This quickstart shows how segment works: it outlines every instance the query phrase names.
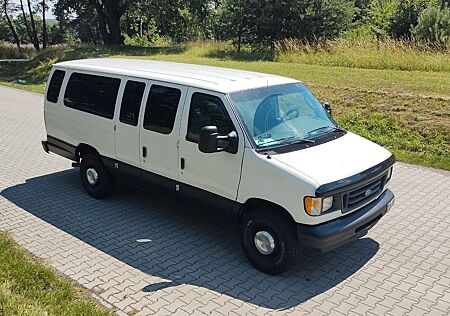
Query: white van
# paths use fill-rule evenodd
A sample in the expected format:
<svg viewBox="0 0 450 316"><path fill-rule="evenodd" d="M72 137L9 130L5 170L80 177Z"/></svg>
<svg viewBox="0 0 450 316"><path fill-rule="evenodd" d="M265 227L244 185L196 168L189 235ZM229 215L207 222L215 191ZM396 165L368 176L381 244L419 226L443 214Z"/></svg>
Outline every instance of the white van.
<svg viewBox="0 0 450 316"><path fill-rule="evenodd" d="M250 262L261 271L272 274L280 273L290 267L306 247L327 251L365 235L392 206L395 195L385 187L391 176L395 159L389 151L338 126L331 116L331 107L327 104L323 106L301 82L280 76L213 67L154 61L122 59L89 59L64 62L54 65L47 85L44 111L47 139L42 142L44 150L73 160L80 169L81 181L88 194L95 198L103 198L112 193L116 182L128 179L143 188L160 185L178 194L198 198L211 205L214 210L227 212L239 222L242 247Z"/></svg>

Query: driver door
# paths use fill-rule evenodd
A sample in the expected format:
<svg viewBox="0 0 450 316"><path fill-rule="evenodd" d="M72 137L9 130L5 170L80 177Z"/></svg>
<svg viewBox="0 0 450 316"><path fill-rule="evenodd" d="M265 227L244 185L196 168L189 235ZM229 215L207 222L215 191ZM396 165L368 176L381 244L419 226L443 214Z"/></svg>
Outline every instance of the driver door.
<svg viewBox="0 0 450 316"><path fill-rule="evenodd" d="M180 189L186 193L199 197L203 200L219 204L227 208L233 204L236 199L241 175L241 168L244 151L244 136L233 114L227 110L228 101L223 94L194 88L189 88L186 101L186 105L183 115L180 137L179 150L180 164L179 175L180 181L186 185ZM206 153L199 152L198 141L200 131L203 126L218 126L219 135L223 136L234 130L238 135L238 150L236 154L224 152Z"/></svg>

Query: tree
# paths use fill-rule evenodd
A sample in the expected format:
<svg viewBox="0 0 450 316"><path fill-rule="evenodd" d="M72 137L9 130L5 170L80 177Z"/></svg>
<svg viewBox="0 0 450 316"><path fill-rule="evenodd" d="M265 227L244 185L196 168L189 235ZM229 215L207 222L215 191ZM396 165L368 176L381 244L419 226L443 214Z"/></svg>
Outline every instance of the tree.
<svg viewBox="0 0 450 316"><path fill-rule="evenodd" d="M36 42L36 38L33 34L32 31L29 26L26 13L24 8L23 1L24 0L20 0L20 6L22 14L24 24L26 28L27 33L29 37L30 41L33 45L36 50L39 50L39 44L40 43Z"/></svg>
<svg viewBox="0 0 450 316"><path fill-rule="evenodd" d="M121 27L120 20L123 15L126 11L128 7L128 4L126 0L88 0L90 5L96 10L99 23L100 33L102 34L103 42L109 45L118 45L123 44L123 38L121 32Z"/></svg>
<svg viewBox="0 0 450 316"><path fill-rule="evenodd" d="M423 11L419 18L418 25L414 28L412 32L415 37L419 39L438 44L445 45L450 43L450 8L446 5L440 7L436 6L432 6L428 8Z"/></svg>
<svg viewBox="0 0 450 316"><path fill-rule="evenodd" d="M8 23L10 29L15 41L16 45L17 46L19 50L21 50L20 41L20 40L18 36L13 23L8 13L9 8L9 4L7 0L3 0L3 10Z"/></svg>
<svg viewBox="0 0 450 316"><path fill-rule="evenodd" d="M294 20L290 28L293 32L291 37L303 39L308 41L327 40L337 37L348 28L352 21L354 13L354 4L352 0L310 0L301 2L293 1L295 5L293 9L295 15Z"/></svg>
<svg viewBox="0 0 450 316"><path fill-rule="evenodd" d="M220 9L218 14L219 18L219 35L221 39L231 40L236 47L240 52L242 44L248 41L249 35L249 23L247 22L248 16L248 10L246 5L248 4L246 0L225 0Z"/></svg>
<svg viewBox="0 0 450 316"><path fill-rule="evenodd" d="M83 0L79 1L75 0L59 0L56 5L55 14L64 27L71 26L75 29L82 29L87 30L92 33L100 33L103 43L107 45L118 45L123 44L123 38L121 32L121 25L120 20L128 8L128 4L127 0ZM67 15L73 15L68 22ZM90 20L86 18L90 16Z"/></svg>
<svg viewBox="0 0 450 316"><path fill-rule="evenodd" d="M38 34L36 30L36 26L35 22L34 15L32 8L31 0L27 0L28 7L31 24L31 29L33 40L33 44L36 50L38 51L40 50L39 43Z"/></svg>
<svg viewBox="0 0 450 316"><path fill-rule="evenodd" d="M271 1L249 0L227 0L221 12L221 21L222 33L225 39L231 39L239 47L241 43L247 43L256 48L274 48L277 41L290 38L311 41L323 40L336 37L351 23L353 15L353 0L306 0L302 1L292 0L275 0Z"/></svg>
<svg viewBox="0 0 450 316"><path fill-rule="evenodd" d="M295 20L294 1L276 0L264 3L262 3L258 0L249 0L248 9L250 9L249 20L255 22L254 24L250 24L249 27L251 38L252 46L269 47L273 50L277 41L286 38L291 37L291 27Z"/></svg>
<svg viewBox="0 0 450 316"><path fill-rule="evenodd" d="M369 17L370 7L370 0L355 0L353 22L358 23L358 22L362 22L363 23L367 21Z"/></svg>
<svg viewBox="0 0 450 316"><path fill-rule="evenodd" d="M44 49L46 49L47 48L48 38L46 21L46 17L45 13L47 8L45 1L46 0L42 0L42 20L43 24L42 29L42 44Z"/></svg>
<svg viewBox="0 0 450 316"><path fill-rule="evenodd" d="M396 7L390 21L389 32L391 36L398 38L407 37L411 37L411 26L417 25L419 17L423 10L427 8L434 1L424 0L405 0L401 1L396 1Z"/></svg>
<svg viewBox="0 0 450 316"><path fill-rule="evenodd" d="M83 42L97 44L102 42L106 44L104 39L107 34L103 36L100 34L100 30L97 12L91 5L89 1L59 0L55 5L54 13L59 23L63 36L70 40L73 43L76 38Z"/></svg>

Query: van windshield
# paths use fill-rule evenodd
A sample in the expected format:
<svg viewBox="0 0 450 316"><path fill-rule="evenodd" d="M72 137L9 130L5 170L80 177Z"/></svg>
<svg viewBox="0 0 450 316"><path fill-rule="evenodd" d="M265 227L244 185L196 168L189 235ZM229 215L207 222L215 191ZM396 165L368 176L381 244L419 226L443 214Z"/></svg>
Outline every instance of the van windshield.
<svg viewBox="0 0 450 316"><path fill-rule="evenodd" d="M310 142L313 138L330 132L338 128L321 104L309 90L301 83L288 84L230 93L230 97L240 114L248 131L253 138L258 148L264 148L282 145L289 143L302 142Z"/></svg>

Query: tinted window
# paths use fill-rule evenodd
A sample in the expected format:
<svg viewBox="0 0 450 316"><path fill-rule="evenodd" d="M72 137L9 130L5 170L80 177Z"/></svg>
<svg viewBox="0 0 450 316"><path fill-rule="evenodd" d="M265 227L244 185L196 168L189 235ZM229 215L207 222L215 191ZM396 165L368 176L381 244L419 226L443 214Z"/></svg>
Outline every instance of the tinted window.
<svg viewBox="0 0 450 316"><path fill-rule="evenodd" d="M218 97L200 93L194 93L192 97L189 114L187 140L195 142L198 142L200 130L205 126L217 126L219 135L223 136L234 130L233 126L226 112L222 102Z"/></svg>
<svg viewBox="0 0 450 316"><path fill-rule="evenodd" d="M50 102L56 103L58 101L58 97L60 92L62 83L65 75L65 72L60 70L55 70L50 81L47 93L47 100Z"/></svg>
<svg viewBox="0 0 450 316"><path fill-rule="evenodd" d="M181 91L179 89L166 87L157 85L152 85L148 96L144 121L144 128L153 131L165 134L170 134L173 129L176 114L181 95Z"/></svg>
<svg viewBox="0 0 450 316"><path fill-rule="evenodd" d="M141 103L145 88L145 83L133 81L127 81L123 95L122 100L119 120L123 123L132 125L137 126L139 114Z"/></svg>
<svg viewBox="0 0 450 316"><path fill-rule="evenodd" d="M112 119L114 115L115 104L120 83L120 79L101 76L77 73L73 73L70 77L65 93L64 100L64 104L68 107L107 118Z"/></svg>

